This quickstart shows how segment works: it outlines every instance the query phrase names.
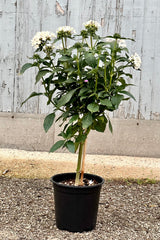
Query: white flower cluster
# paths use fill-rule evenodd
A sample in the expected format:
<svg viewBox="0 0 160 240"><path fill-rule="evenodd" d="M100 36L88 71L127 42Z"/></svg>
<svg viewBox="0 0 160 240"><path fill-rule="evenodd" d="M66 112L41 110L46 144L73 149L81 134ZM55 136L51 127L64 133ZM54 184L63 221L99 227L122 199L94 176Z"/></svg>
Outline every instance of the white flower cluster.
<svg viewBox="0 0 160 240"><path fill-rule="evenodd" d="M117 42L120 48L126 48L126 41L123 39L118 39Z"/></svg>
<svg viewBox="0 0 160 240"><path fill-rule="evenodd" d="M133 62L134 66L134 67L136 70L140 69L141 63L141 59L137 53L136 53L130 57L130 61Z"/></svg>
<svg viewBox="0 0 160 240"><path fill-rule="evenodd" d="M100 24L96 21L92 20L90 20L85 23L82 24L86 27L94 26L98 28L99 26L100 28Z"/></svg>
<svg viewBox="0 0 160 240"><path fill-rule="evenodd" d="M117 42L119 47L121 48L125 48L126 46L126 41L123 39L118 39ZM108 38L110 37L106 38L106 42L110 43L116 40L113 38Z"/></svg>
<svg viewBox="0 0 160 240"><path fill-rule="evenodd" d="M31 41L32 45L36 50L42 42L42 41L51 40L51 39L56 37L54 33L47 31L43 31L41 32L37 32L36 34Z"/></svg>
<svg viewBox="0 0 160 240"><path fill-rule="evenodd" d="M72 34L75 34L76 33L73 27L67 26L62 26L61 28L60 26L56 32L58 33L61 32L68 32Z"/></svg>
<svg viewBox="0 0 160 240"><path fill-rule="evenodd" d="M107 37L106 40L106 42L110 43L114 41L116 40L113 38L112 38Z"/></svg>

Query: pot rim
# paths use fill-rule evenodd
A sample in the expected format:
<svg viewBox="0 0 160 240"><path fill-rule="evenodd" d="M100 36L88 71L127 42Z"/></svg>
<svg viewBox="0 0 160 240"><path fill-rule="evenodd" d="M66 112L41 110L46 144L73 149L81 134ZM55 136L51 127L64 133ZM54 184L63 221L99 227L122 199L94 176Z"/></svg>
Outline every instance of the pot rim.
<svg viewBox="0 0 160 240"><path fill-rule="evenodd" d="M99 179L100 183L99 181L97 184L90 186L79 186L67 185L60 183L59 182L59 181L54 180L54 178L58 178L64 175L70 175L72 176L77 174L74 172L68 172L66 173L61 173L53 175L50 180L52 183L58 186L69 188L74 189L72 188L77 189L86 189L95 188L104 184L104 179L100 176L93 174L88 173L84 173L84 177L88 177L86 176L94 178L96 179L94 180Z"/></svg>

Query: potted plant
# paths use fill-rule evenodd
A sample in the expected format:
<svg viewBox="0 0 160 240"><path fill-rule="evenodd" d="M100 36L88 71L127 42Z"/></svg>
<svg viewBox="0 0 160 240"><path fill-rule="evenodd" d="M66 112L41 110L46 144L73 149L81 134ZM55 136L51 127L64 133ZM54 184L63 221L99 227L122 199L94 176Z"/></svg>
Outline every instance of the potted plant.
<svg viewBox="0 0 160 240"><path fill-rule="evenodd" d="M123 102L130 98L135 99L133 95L125 89L132 84L126 82L133 77L129 68L139 69L141 62L140 57L136 54L130 57L126 45L127 40L134 40L127 38L123 38L117 33L112 36L100 37L97 33L99 25L96 21L91 20L84 24L84 29L77 35L73 28L69 26L59 27L56 34L49 32L38 32L32 40L32 44L35 49L32 59L32 63L25 63L21 69L21 73L24 73L28 68L35 67L39 70L35 78L35 83L41 82L44 88L44 92L32 92L30 96L23 102L23 104L29 99L33 97L43 95L47 97L47 105L51 104L53 107L53 111L45 117L43 126L46 132L50 129L55 119L60 122L62 129L59 135L62 139L58 141L51 147L50 151L53 152L61 147L66 148L73 153L78 151L78 156L76 173L57 174L51 178L54 186L56 214L56 222L58 228L70 231L85 231L95 229L100 190L104 181L100 176L89 174L84 174L84 166L87 137L91 130L95 130L99 132L104 132L107 125L112 133L112 125L107 112L117 110L122 100Z"/></svg>

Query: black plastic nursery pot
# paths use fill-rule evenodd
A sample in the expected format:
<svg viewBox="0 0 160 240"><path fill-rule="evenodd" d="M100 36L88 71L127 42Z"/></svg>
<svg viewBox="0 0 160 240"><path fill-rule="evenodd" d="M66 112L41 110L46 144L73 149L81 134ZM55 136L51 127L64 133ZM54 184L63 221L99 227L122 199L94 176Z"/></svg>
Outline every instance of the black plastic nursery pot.
<svg viewBox="0 0 160 240"><path fill-rule="evenodd" d="M77 232L90 231L94 229L96 225L100 193L101 188L103 183L104 183L104 179L99 176L91 174L84 174L84 177L90 180L96 179L97 184L92 186L72 186L61 184L60 182L65 180L74 179L75 177L75 173L66 173L54 175L51 179L53 183L54 192L55 208L55 212L56 224L58 228L62 230L66 230L72 232Z"/></svg>

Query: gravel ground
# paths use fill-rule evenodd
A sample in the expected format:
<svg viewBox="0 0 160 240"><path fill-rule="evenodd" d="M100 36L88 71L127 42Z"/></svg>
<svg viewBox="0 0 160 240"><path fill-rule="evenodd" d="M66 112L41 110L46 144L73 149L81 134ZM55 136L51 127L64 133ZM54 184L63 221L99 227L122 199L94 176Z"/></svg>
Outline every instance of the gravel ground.
<svg viewBox="0 0 160 240"><path fill-rule="evenodd" d="M0 226L0 240L71 240L73 239L78 240L82 239L93 240L160 240L160 182L155 184L138 185L137 183L126 183L118 181L108 181L103 185L100 199L99 210L96 229L90 232L78 233L70 233L66 231L61 231L56 228L54 214L54 204L52 184L49 180L37 179L34 180L0 177L0 198L1 206L0 217L1 221Z"/></svg>

